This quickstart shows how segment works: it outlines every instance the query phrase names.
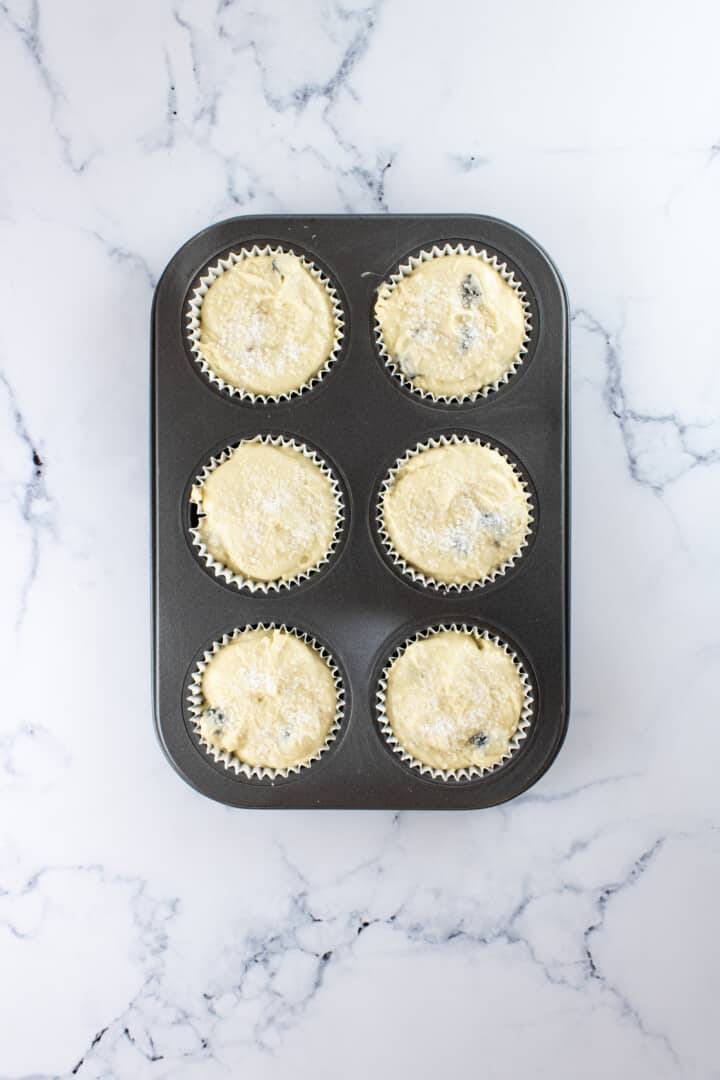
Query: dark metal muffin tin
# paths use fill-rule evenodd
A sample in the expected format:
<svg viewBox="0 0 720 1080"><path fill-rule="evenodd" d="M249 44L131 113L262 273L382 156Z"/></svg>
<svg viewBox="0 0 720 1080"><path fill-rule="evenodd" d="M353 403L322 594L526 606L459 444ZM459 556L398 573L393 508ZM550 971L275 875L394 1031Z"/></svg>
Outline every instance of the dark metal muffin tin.
<svg viewBox="0 0 720 1080"><path fill-rule="evenodd" d="M525 234L500 220L474 215L245 216L212 226L186 243L170 261L156 289L152 318L152 490L155 725L171 764L197 791L226 804L248 807L317 808L467 809L495 805L526 791L549 767L561 746L568 722L568 473L567 310L562 282L546 254ZM533 328L527 356L509 382L487 397L466 405L433 404L403 389L381 362L372 331L376 287L409 255L447 241L472 243L505 261L528 293ZM460 593L444 593L412 584L382 555L374 523L375 497L384 473L410 446L450 431L481 435L519 462L533 485L534 538L512 570L484 587ZM345 534L329 565L301 585L266 595L238 590L210 574L196 556L189 537L189 489L194 476L212 454L244 438L265 432L290 436L316 448L337 473L345 489L347 508ZM187 301L205 268L230 251L270 242L305 254L331 278L343 305L346 320L343 346L336 364L317 387L282 404L250 404L213 387L193 359L185 333ZM421 628L454 622L475 624L501 636L523 661L534 685L535 711L529 736L508 763L481 778L467 781L436 781L403 764L382 739L376 719L375 694L379 673L396 646ZM344 678L346 703L341 732L319 761L284 780L250 780L214 762L201 746L191 724L187 704L188 683L197 660L211 643L237 627L261 623L285 624L306 631L329 649Z"/></svg>

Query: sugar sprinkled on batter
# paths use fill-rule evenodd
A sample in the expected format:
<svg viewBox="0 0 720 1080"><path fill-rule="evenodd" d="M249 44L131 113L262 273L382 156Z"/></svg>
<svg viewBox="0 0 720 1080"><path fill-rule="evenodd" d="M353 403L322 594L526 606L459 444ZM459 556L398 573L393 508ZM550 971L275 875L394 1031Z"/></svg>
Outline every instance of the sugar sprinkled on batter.
<svg viewBox="0 0 720 1080"><path fill-rule="evenodd" d="M278 629L249 629L221 648L211 657L203 674L201 687L204 706L200 719L201 736L208 744L231 754L248 765L276 769L288 769L308 762L324 747L335 718L337 699L332 673L322 657L308 644L289 632Z"/></svg>
<svg viewBox="0 0 720 1080"><path fill-rule="evenodd" d="M247 579L257 581L289 580L319 564L331 548L336 525L338 508L331 481L318 465L293 446L277 446L257 441L245 441L234 450L230 458L214 469L204 482L193 489L191 497L199 512L198 535L216 562Z"/></svg>
<svg viewBox="0 0 720 1080"><path fill-rule="evenodd" d="M417 761L438 769L456 770L473 766L490 767L503 760L519 727L524 701L523 684L514 661L499 644L461 630L438 631L413 643L392 664L387 679L386 714L393 732L401 747Z"/></svg>
<svg viewBox="0 0 720 1080"><path fill-rule="evenodd" d="M522 348L525 335L525 312L518 293L495 268L478 256L467 254L445 254L424 261L395 284L381 286L375 310L387 352L414 386L440 396L461 396L473 393L501 379L513 366Z"/></svg>
<svg viewBox="0 0 720 1080"><path fill-rule="evenodd" d="M328 291L294 253L248 255L220 275L210 286L201 303L199 351L212 370L229 384L250 393L274 395L299 389L325 365L333 349L336 332L335 316Z"/></svg>
<svg viewBox="0 0 720 1080"><path fill-rule="evenodd" d="M412 567L444 583L467 583L484 580L520 550L529 526L529 507L526 493L517 475L504 457L492 448L473 443L460 443L423 450L400 467L383 497L382 510L384 525L394 549Z"/></svg>

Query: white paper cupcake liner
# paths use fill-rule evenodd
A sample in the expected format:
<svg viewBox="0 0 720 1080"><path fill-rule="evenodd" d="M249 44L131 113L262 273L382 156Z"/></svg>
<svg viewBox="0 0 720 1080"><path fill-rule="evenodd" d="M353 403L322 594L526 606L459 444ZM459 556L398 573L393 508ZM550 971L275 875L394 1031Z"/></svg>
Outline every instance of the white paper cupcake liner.
<svg viewBox="0 0 720 1080"><path fill-rule="evenodd" d="M340 672L328 650L307 633L296 628L275 622L252 624L238 628L216 640L197 663L190 679L187 699L192 727L202 748L216 763L246 778L272 781L286 778L309 768L322 757L335 740L342 724L345 708L345 689ZM308 645L322 658L332 675L336 696L336 709L334 719L324 744L313 757L302 763L285 769L278 769L249 765L231 753L209 744L202 736L201 719L206 706L202 694L202 676L211 658L223 647L250 630L277 630L294 636Z"/></svg>
<svg viewBox="0 0 720 1080"><path fill-rule="evenodd" d="M387 368L406 390L417 396L436 403L453 405L469 403L488 396L510 380L522 363L527 352L533 329L531 319L531 313L526 290L510 269L495 255L491 255L484 249L470 245L445 243L422 251L408 258L407 262L399 265L396 271L378 287L377 296L384 290L384 295L388 295L402 279L412 273L421 263L437 257L449 255L471 255L479 258L495 269L516 292L523 306L525 321L525 330L523 342L511 365L501 378L480 388L472 393L460 395L438 395L415 385L396 362L385 346L381 327L375 310L374 315L374 333L378 350Z"/></svg>
<svg viewBox="0 0 720 1080"><path fill-rule="evenodd" d="M535 699L529 675L519 658L500 637L476 626L454 622L430 627L405 640L389 657L381 673L376 693L376 717L381 732L386 742L403 763L421 774L436 780L451 781L461 781L472 780L495 772L506 764L520 747L528 735L533 719L535 708ZM455 770L443 770L425 764L414 757L403 747L396 737L386 713L387 682L390 670L395 661L414 643L438 633L448 631L458 631L471 634L475 638L491 641L498 645L513 661L523 686L524 701L517 730L509 744L507 752L500 761L491 766L470 766Z"/></svg>
<svg viewBox="0 0 720 1080"><path fill-rule="evenodd" d="M514 567L528 546L533 534L534 509L531 492L525 477L515 464L491 441L466 435L450 434L431 438L409 450L395 463L386 475L379 490L376 506L376 527L381 545L386 555L403 574L416 584L445 593L469 591L483 587L501 577ZM526 496L528 511L528 526L522 542L514 554L484 578L462 583L444 582L415 568L397 552L385 527L383 504L385 494L394 484L399 470L415 456L427 450L462 443L485 447L493 450L504 459L519 481Z"/></svg>
<svg viewBox="0 0 720 1080"><path fill-rule="evenodd" d="M342 343L345 323L342 306L335 288L329 278L305 256L291 249L267 244L263 246L256 245L234 251L207 268L189 299L185 316L187 324L186 333L190 349L199 368L211 383L229 395L252 403L274 404L292 399L314 388L328 373L337 359ZM335 334L332 349L324 365L300 387L277 394L259 394L230 384L214 371L203 355L200 340L200 315L203 298L214 281L222 274L247 257L261 255L274 255L293 254L298 258L301 264L325 289L331 301L335 326Z"/></svg>
<svg viewBox="0 0 720 1080"><path fill-rule="evenodd" d="M189 527L190 537L200 559L212 574L227 584L248 592L266 594L298 585L321 571L329 563L341 540L345 521L345 500L342 488L333 470L317 452L301 442L279 435L258 435L229 446L218 454L211 457L194 479L190 491L190 503L197 504L193 496L196 489L202 488L210 475L222 464L229 459L237 448L244 443L254 443L294 449L313 462L330 481L336 508L335 527L330 544L324 556L315 564L299 574L287 579L277 579L269 581L258 581L238 574L215 558L201 539L199 527Z"/></svg>

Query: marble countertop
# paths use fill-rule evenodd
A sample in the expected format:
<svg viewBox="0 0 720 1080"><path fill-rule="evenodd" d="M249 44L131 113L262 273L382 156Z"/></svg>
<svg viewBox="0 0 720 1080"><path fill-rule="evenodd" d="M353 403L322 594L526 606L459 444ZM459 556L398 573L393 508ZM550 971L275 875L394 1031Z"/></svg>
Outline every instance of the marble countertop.
<svg viewBox="0 0 720 1080"><path fill-rule="evenodd" d="M673 7L656 3L432 4L168 0L127 4L4 0L0 5L0 65L6 120L1 129L0 509L3 535L1 637L8 697L0 727L0 1073L1 1077L151 1078L430 1076L473 1069L492 1078L718 1078L720 1065L715 1029L720 969L714 912L720 899L718 750L720 391L717 357L720 201L718 11L709 0ZM157 744L151 717L148 540L148 327L153 285L177 246L208 223L245 212L482 212L517 223L548 249L564 275L572 304L573 482L573 709L565 748L547 776L526 796L495 810L454 814L238 812L196 796L170 769Z"/></svg>

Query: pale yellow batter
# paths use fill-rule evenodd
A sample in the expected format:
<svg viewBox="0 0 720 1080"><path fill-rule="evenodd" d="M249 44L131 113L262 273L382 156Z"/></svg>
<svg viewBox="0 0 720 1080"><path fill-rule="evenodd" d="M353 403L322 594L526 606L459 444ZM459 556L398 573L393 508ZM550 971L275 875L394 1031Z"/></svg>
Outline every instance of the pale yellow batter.
<svg viewBox="0 0 720 1080"><path fill-rule="evenodd" d="M470 395L499 380L511 370L522 348L525 335L525 313L517 291L508 284L496 269L477 256L465 254L449 254L431 258L423 262L394 286L382 285L375 309L386 351L412 385L440 397L459 397Z"/></svg>
<svg viewBox="0 0 720 1080"><path fill-rule="evenodd" d="M495 449L475 443L459 443L420 451L400 467L382 497L382 514L384 526L394 549L412 568L444 584L465 584L484 580L519 552L528 530L530 512L527 494L517 475L506 459Z"/></svg>
<svg viewBox="0 0 720 1080"><path fill-rule="evenodd" d="M291 446L276 446L260 441L244 441L233 451L231 457L214 469L203 483L192 489L191 498L199 512L198 537L216 561L244 579L260 582L288 580L311 569L323 560L331 548L339 508L331 481L315 462Z"/></svg>
<svg viewBox="0 0 720 1080"><path fill-rule="evenodd" d="M336 691L330 668L312 647L292 634L281 630L249 629L219 649L211 658L202 676L201 689L204 707L200 718L201 736L208 744L231 754L247 765L275 769L287 769L306 763L318 754L327 741L336 713Z"/></svg>
<svg viewBox="0 0 720 1080"><path fill-rule="evenodd" d="M277 395L299 389L325 365L333 349L336 325L331 299L325 287L303 265L299 257L291 253L248 255L218 277L209 288L201 304L199 350L212 370L230 385L257 395Z"/></svg>
<svg viewBox="0 0 720 1080"><path fill-rule="evenodd" d="M524 689L517 667L509 655L496 643L464 631L439 631L415 642L393 663L387 678L386 715L399 745L418 762L442 770L457 770L473 766L488 768L498 763L508 754L511 740L518 730L524 703Z"/></svg>

